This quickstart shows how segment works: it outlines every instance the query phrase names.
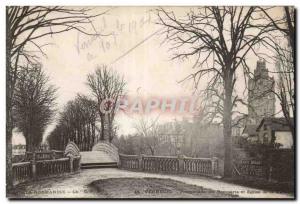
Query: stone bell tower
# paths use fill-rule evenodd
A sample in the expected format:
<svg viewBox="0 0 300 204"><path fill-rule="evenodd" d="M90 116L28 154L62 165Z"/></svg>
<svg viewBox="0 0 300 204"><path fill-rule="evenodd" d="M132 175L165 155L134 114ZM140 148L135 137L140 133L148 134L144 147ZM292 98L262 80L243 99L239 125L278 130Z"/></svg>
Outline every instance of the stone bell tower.
<svg viewBox="0 0 300 204"><path fill-rule="evenodd" d="M269 76L268 70L266 67L266 61L262 59L257 61L256 69L254 71L254 77L249 80L248 89L249 87L248 94L248 117L249 115L248 124L251 125L258 125L264 117L269 117L274 116L275 112L275 105L274 82L274 78Z"/></svg>

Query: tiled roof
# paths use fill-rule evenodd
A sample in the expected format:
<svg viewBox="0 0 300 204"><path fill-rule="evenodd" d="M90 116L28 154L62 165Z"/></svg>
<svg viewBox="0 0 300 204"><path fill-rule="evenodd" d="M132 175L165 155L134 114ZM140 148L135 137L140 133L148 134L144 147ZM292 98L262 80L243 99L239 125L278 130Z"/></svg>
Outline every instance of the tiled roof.
<svg viewBox="0 0 300 204"><path fill-rule="evenodd" d="M257 129L257 125L246 125L246 126L243 131L243 133L245 133L249 135L249 136L256 135L257 134L256 129Z"/></svg>
<svg viewBox="0 0 300 204"><path fill-rule="evenodd" d="M285 118L281 117L283 118L277 118L273 117L271 118L265 118L262 120L257 128L257 131L259 131L259 130L264 124L270 126L272 130L277 131L290 131L289 126ZM293 117L292 120L294 123Z"/></svg>

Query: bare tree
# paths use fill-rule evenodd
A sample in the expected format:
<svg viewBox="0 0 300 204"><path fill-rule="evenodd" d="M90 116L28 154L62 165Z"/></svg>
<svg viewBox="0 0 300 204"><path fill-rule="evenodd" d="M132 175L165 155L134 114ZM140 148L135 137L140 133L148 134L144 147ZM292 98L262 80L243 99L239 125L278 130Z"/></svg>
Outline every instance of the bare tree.
<svg viewBox="0 0 300 204"><path fill-rule="evenodd" d="M50 134L47 139L49 143L51 148L63 150L69 141L75 142L81 151L91 151L93 147L97 141L96 134L96 124L97 116L96 111L97 107L96 102L92 100L86 96L82 95L78 95L74 100L68 102L63 112L61 112L59 118L58 123L55 128Z"/></svg>
<svg viewBox="0 0 300 204"><path fill-rule="evenodd" d="M157 119L153 121L148 121L147 119L143 118L141 118L135 126L137 133L138 134L143 137L143 143L146 147L146 148L150 150L151 154L151 155L155 155L157 149L159 145L159 126L157 123Z"/></svg>
<svg viewBox="0 0 300 204"><path fill-rule="evenodd" d="M294 88L295 82L294 83L295 67L295 8L293 7L286 6L282 8L283 10L283 16L275 17L270 14L270 9L261 9L265 15L265 19L271 23L268 25L281 33L281 37L278 41L271 32L269 35L271 40L269 44L274 54L272 58L276 63L276 69L274 74L278 76L278 81L273 85L277 88L269 91L274 92L280 103L282 111L287 123L288 124L293 135L295 137L294 123L295 109L295 92Z"/></svg>
<svg viewBox="0 0 300 204"><path fill-rule="evenodd" d="M143 138L136 134L134 135L129 134L127 135L120 135L120 137L116 137L113 142L114 142L114 145L118 148L119 152L124 154L131 155L139 155L144 153L145 149L143 143Z"/></svg>
<svg viewBox="0 0 300 204"><path fill-rule="evenodd" d="M22 69L19 75L19 79L16 85L13 113L17 128L22 132L26 140L26 151L34 151L39 146L42 141L43 134L46 127L51 121L53 115L55 110L53 106L55 105L56 93L56 88L52 85L49 84L49 79L42 70L41 65L37 65L32 68L26 68Z"/></svg>
<svg viewBox="0 0 300 204"><path fill-rule="evenodd" d="M222 117L224 140L225 146L224 177L231 177L232 173L232 153L231 147L232 119L232 110L241 100L235 92L238 69L246 75L250 73L246 58L250 53L259 54L255 48L255 46L266 40L265 35L273 29L267 26L258 29L257 26L261 24L259 14L260 10L256 7L231 7L225 6L221 7L203 7L191 10L183 17L179 17L173 12L166 11L162 8L158 10L158 14L159 22L165 29L163 33L166 36L165 41L172 45L171 50L174 54L173 59L196 59L193 67L197 70L183 80L193 80L196 89L199 89L199 81L207 77L207 85L204 90L213 92L220 102L218 107Z"/></svg>
<svg viewBox="0 0 300 204"><path fill-rule="evenodd" d="M71 7L52 6L54 7L36 6L31 7L27 6L8 6L6 9L6 148L6 164L7 162L6 176L8 191L12 185L12 166L11 162L12 152L12 137L13 121L12 114L14 93L19 71L25 64L36 64L40 55L46 55L43 48L48 44L40 44L39 40L44 39L45 37L66 32L73 30L89 35L101 35L95 31L91 21L96 17L105 14L106 12L94 14L90 14L91 9L86 9ZM87 29L87 25L91 26L90 30Z"/></svg>
<svg viewBox="0 0 300 204"><path fill-rule="evenodd" d="M288 39L288 43L291 49L291 55L294 65L295 53L295 8L290 6L284 6L286 7L282 7L284 15L279 17L275 17L271 15L269 11L271 11L272 7L267 9L265 8L260 8L263 13L264 13L266 17L265 19L269 21L270 21L269 27L270 26L279 31ZM279 51L278 55L281 55L281 53L277 46L279 42L273 41L272 40L273 44L274 45L270 45L275 48L275 50Z"/></svg>
<svg viewBox="0 0 300 204"><path fill-rule="evenodd" d="M98 106L97 108L101 123L101 140L107 139L111 142L114 136L114 119L116 111L117 106L117 102L121 95L123 94L126 83L123 78L116 73L109 69L108 69L106 65L101 66L97 68L97 70L93 74L89 74L87 80L87 84L91 91L93 95L96 99ZM105 108L101 109L101 107L102 106Z"/></svg>
<svg viewBox="0 0 300 204"><path fill-rule="evenodd" d="M274 92L278 99L279 99L282 111L286 121L292 133L293 137L294 139L295 137L294 119L296 111L295 106L295 90L294 75L295 75L293 63L292 65L291 61L293 60L285 60L292 57L289 53L285 53L288 55L284 58L282 55L278 57L278 60L276 65L278 76L278 78L276 82L277 87Z"/></svg>

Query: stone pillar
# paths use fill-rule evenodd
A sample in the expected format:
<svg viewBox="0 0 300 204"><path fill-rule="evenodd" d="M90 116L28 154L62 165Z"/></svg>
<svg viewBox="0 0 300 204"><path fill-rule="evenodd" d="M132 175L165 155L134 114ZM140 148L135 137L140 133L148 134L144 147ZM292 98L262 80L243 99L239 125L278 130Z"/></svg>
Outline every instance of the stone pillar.
<svg viewBox="0 0 300 204"><path fill-rule="evenodd" d="M73 173L74 172L73 165L73 161L74 159L72 155L70 157L69 155L70 167L70 173Z"/></svg>
<svg viewBox="0 0 300 204"><path fill-rule="evenodd" d="M37 178L36 173L37 173L36 170L36 154L34 151L32 154L32 159L31 163L32 169L32 176L33 180L36 180L36 176Z"/></svg>
<svg viewBox="0 0 300 204"><path fill-rule="evenodd" d="M183 174L184 172L184 156L182 155L178 155L178 161L179 167L178 171L180 171L177 173Z"/></svg>
<svg viewBox="0 0 300 204"><path fill-rule="evenodd" d="M51 155L51 157L54 161L56 154L55 156L55 151L52 150Z"/></svg>
<svg viewBox="0 0 300 204"><path fill-rule="evenodd" d="M25 157L26 161L29 160L29 156L27 150L25 153Z"/></svg>
<svg viewBox="0 0 300 204"><path fill-rule="evenodd" d="M138 161L139 159L139 169L140 171L144 171L144 167L143 163L144 159L144 155L142 154L140 154L139 157Z"/></svg>
<svg viewBox="0 0 300 204"><path fill-rule="evenodd" d="M218 158L216 157L212 157L211 161L212 167L212 176L215 177L213 176L218 176Z"/></svg>
<svg viewBox="0 0 300 204"><path fill-rule="evenodd" d="M79 156L79 163L78 172L81 168L81 156Z"/></svg>
<svg viewBox="0 0 300 204"><path fill-rule="evenodd" d="M119 169L122 169L122 165L121 158L122 157L119 153L119 158L117 164Z"/></svg>

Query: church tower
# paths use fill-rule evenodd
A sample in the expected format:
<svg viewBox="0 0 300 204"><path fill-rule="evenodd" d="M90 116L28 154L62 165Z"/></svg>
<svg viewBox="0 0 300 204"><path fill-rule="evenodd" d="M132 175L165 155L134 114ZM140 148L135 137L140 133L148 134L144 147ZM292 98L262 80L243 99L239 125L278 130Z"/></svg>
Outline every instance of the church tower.
<svg viewBox="0 0 300 204"><path fill-rule="evenodd" d="M269 76L268 71L266 67L266 61L261 59L257 63L256 69L254 71L254 77L249 80L248 89L249 87L248 94L248 125L258 125L264 117L269 117L274 116L275 112L275 105L274 82L275 84L274 78Z"/></svg>

